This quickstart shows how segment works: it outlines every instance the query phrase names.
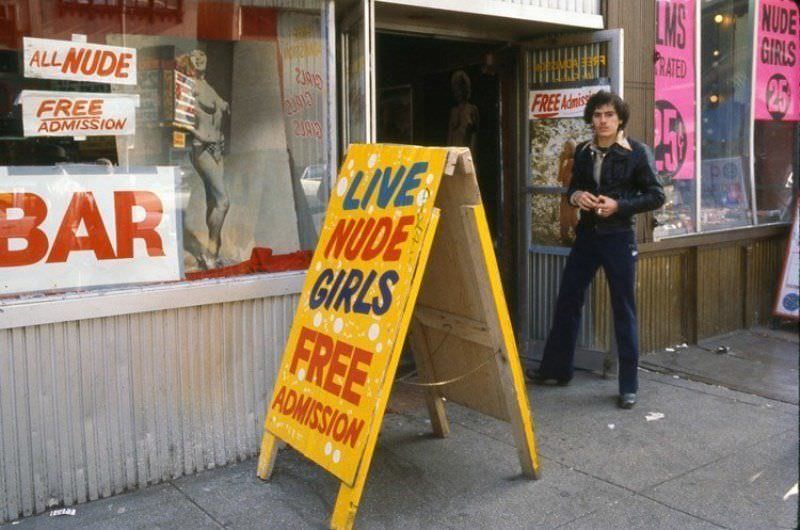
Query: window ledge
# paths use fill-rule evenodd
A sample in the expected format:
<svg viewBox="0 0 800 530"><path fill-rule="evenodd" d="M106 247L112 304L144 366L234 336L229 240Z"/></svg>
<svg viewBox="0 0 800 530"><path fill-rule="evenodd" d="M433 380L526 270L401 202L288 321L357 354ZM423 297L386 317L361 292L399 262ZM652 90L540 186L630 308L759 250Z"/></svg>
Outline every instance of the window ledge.
<svg viewBox="0 0 800 530"><path fill-rule="evenodd" d="M639 244L639 253L643 253L716 244L744 240L759 239L781 235L787 235L791 225L787 222L767 225L745 227L697 234L674 236L662 239L656 242Z"/></svg>
<svg viewBox="0 0 800 530"><path fill-rule="evenodd" d="M307 271L288 272L235 277L236 278L213 279L153 286L66 294L25 300L11 299L0 302L0 330L35 325L39 325L172 309L301 293Z"/></svg>

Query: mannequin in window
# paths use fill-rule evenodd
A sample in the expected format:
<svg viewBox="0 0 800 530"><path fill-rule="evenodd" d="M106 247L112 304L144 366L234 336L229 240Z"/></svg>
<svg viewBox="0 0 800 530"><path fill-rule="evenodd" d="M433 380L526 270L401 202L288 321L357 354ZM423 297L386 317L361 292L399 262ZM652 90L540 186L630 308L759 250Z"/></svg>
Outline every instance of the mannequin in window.
<svg viewBox="0 0 800 530"><path fill-rule="evenodd" d="M578 222L578 209L569 203L569 198L566 194L562 194L559 209L559 218L560 238L562 243L568 245L572 243L574 230ZM569 188L572 178L572 173L576 143L574 139L567 139L564 144L561 152L559 156L558 180L560 185L565 188Z"/></svg>
<svg viewBox="0 0 800 530"><path fill-rule="evenodd" d="M199 255L194 255L201 269L211 269L222 265L219 256L222 243L222 228L230 206L230 201L225 187L223 155L224 144L223 123L223 116L230 113L229 103L222 99L206 79L207 56L203 51L195 49L188 55L187 74L194 78L195 84L193 95L196 100L195 109L195 119L192 142L191 161L202 181L206 192L206 222L208 229L208 247Z"/></svg>
<svg viewBox="0 0 800 530"><path fill-rule="evenodd" d="M471 92L471 82L467 74L462 70L456 70L451 77L451 89L453 96L457 103L450 111L447 139L447 146L469 147L474 158L476 156L477 140L477 134L479 123L479 113L477 107L470 102Z"/></svg>

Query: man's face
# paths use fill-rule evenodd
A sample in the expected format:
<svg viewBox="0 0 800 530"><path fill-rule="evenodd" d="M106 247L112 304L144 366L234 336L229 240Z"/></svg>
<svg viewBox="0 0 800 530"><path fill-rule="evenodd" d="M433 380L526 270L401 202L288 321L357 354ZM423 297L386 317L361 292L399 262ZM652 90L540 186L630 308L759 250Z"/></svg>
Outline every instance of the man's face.
<svg viewBox="0 0 800 530"><path fill-rule="evenodd" d="M620 121L615 109L610 103L596 108L592 116L592 124L596 135L600 138L616 138L619 129Z"/></svg>

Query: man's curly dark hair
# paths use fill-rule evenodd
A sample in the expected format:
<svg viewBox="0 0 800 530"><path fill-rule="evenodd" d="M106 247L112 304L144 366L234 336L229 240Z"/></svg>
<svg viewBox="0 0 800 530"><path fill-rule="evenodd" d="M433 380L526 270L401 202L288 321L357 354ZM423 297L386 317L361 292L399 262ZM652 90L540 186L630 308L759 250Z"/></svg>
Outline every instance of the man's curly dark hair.
<svg viewBox="0 0 800 530"><path fill-rule="evenodd" d="M624 129L628 121L630 113L628 104L616 94L608 91L600 91L591 96L587 103L584 112L584 121L588 124L592 124L592 118L595 111L598 107L605 105L612 105L614 108L620 120L620 130Z"/></svg>

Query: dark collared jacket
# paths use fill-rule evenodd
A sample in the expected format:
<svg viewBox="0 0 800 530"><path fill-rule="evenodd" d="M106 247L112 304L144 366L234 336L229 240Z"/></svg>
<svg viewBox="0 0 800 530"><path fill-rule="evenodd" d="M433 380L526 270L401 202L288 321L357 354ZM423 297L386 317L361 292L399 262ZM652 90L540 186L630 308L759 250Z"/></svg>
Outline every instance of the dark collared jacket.
<svg viewBox="0 0 800 530"><path fill-rule="evenodd" d="M641 143L627 138L612 144L605 156L602 165L599 186L594 179L593 172L595 152L590 148L590 141L577 145L574 161L572 178L567 195L571 198L576 191L588 191L596 195L604 195L618 201L618 212L607 218L602 218L593 211L581 211L579 226L593 227L599 232L615 232L632 229L635 214L657 209L663 205L665 197L656 172L652 153L648 147Z"/></svg>

